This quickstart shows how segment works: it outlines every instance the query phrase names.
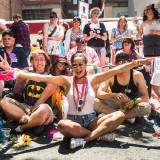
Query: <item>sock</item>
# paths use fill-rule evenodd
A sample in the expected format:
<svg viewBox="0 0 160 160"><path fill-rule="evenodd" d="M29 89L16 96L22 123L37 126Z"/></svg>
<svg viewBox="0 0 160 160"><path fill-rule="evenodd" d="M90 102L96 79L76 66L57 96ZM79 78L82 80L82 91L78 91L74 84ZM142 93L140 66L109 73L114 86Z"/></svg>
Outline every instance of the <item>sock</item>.
<svg viewBox="0 0 160 160"><path fill-rule="evenodd" d="M15 127L16 132L22 132L25 131L21 129L19 125L16 129Z"/></svg>

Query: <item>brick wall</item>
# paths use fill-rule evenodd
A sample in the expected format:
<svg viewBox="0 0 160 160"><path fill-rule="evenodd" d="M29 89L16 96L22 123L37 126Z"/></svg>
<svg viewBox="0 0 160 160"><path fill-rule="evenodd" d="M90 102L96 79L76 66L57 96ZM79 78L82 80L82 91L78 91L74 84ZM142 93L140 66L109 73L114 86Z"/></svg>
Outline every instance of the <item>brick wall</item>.
<svg viewBox="0 0 160 160"><path fill-rule="evenodd" d="M1 11L0 15L0 19L4 19L8 21L11 20L12 20L12 16L16 13L22 14L22 9L21 0L1 0L0 11Z"/></svg>

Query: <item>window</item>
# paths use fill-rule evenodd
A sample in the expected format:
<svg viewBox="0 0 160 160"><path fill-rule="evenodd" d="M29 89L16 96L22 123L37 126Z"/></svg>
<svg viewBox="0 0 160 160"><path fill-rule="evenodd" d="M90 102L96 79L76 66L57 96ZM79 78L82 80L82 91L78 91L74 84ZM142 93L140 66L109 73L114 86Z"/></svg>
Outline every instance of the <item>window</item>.
<svg viewBox="0 0 160 160"><path fill-rule="evenodd" d="M77 0L73 0L73 4L77 4Z"/></svg>
<svg viewBox="0 0 160 160"><path fill-rule="evenodd" d="M78 16L78 11L76 10L74 10L73 13L74 16Z"/></svg>
<svg viewBox="0 0 160 160"><path fill-rule="evenodd" d="M88 0L88 3L91 4L92 4L92 0Z"/></svg>

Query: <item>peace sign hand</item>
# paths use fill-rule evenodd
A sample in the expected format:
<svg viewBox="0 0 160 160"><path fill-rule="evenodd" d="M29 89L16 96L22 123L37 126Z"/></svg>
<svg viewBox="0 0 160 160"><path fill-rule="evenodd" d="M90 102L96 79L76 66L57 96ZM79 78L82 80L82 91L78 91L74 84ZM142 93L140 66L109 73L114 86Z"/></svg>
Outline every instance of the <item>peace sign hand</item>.
<svg viewBox="0 0 160 160"><path fill-rule="evenodd" d="M2 58L1 54L0 57L0 61L1 59L0 66L1 68L5 70L11 70L11 66L10 68L9 64L7 60L6 53L4 53L4 58Z"/></svg>

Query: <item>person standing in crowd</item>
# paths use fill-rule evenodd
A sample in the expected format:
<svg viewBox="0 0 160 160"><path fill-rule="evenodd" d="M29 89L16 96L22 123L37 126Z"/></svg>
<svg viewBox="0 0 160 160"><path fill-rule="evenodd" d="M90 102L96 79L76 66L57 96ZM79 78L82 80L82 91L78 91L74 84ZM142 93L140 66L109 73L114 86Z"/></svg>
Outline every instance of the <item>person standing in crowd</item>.
<svg viewBox="0 0 160 160"><path fill-rule="evenodd" d="M26 58L28 58L29 55L31 51L30 36L29 27L22 19L21 15L20 14L16 14L13 16L13 20L14 22L10 28L14 35L15 39L15 45L16 45L20 44L24 49Z"/></svg>
<svg viewBox="0 0 160 160"><path fill-rule="evenodd" d="M67 98L69 104L69 108L67 116L67 119L60 120L58 123L58 127L60 131L63 135L67 137L71 137L70 148L73 149L79 146L83 146L87 143L96 139L101 140L113 142L115 138L115 134L111 133L113 131L123 122L125 117L123 113L119 111L112 113L98 119L94 110L93 109L94 100L96 96L97 89L97 85L105 81L113 76L122 72L125 72L136 66L146 64L150 64L150 60L146 59L136 60L133 62L127 63L101 73L95 74L91 76L87 76L86 73L87 59L83 53L75 53L71 58L71 63L74 74L74 77L62 76L57 76L45 75L30 73L26 73L22 71L15 71L15 79L18 78L29 79L35 81L45 82L52 83L57 86L64 86L64 92Z"/></svg>
<svg viewBox="0 0 160 160"><path fill-rule="evenodd" d="M73 23L73 27L66 32L65 41L65 55L67 55L68 51L76 46L76 38L80 36L83 36L83 30L82 32L80 25L81 27L81 19L78 17L74 17L72 23Z"/></svg>
<svg viewBox="0 0 160 160"><path fill-rule="evenodd" d="M122 44L123 38L131 37L131 31L128 27L128 22L126 18L127 17L121 16L119 20L118 21L117 27L112 29L111 35L112 49L112 64L114 64L115 60L115 56L116 52L122 48Z"/></svg>
<svg viewBox="0 0 160 160"><path fill-rule="evenodd" d="M54 116L51 107L51 96L56 88L58 87L53 84L49 84L45 82L35 81L30 80L26 78L22 78L23 82L23 87L20 89L23 90L24 88L24 103L20 103L17 101L13 99L7 97L3 99L2 100L0 104L7 117L10 119L18 121L22 124L17 127L12 129L13 132L22 132L30 128L33 128L34 134L39 135L43 130L45 125L47 125L53 122ZM37 74L47 75L49 73L50 65L50 61L49 57L45 52L41 50L37 50L30 55L30 62L33 66L33 72Z"/></svg>
<svg viewBox="0 0 160 160"><path fill-rule="evenodd" d="M130 123L134 123L136 117L142 117L145 115L150 115L151 105L148 103L149 99L147 89L143 75L139 71L131 70L133 69L122 72L112 77L100 85L99 89L97 93L97 98L100 98L95 100L94 106L94 110L100 113L100 112L108 114L114 112L118 109L124 112L125 116L125 117ZM116 66L119 66L126 63L129 63L129 55L126 53L122 52L117 54L116 53L115 61ZM105 92L108 88L109 86L112 92L110 93ZM138 67L139 65L135 66Z"/></svg>
<svg viewBox="0 0 160 160"><path fill-rule="evenodd" d="M8 31L3 32L2 34L2 38L4 46L0 50L0 57L3 58L6 56L7 60L7 61L12 68L17 68L27 70L29 65L28 64L27 57L26 59L24 51L22 47L15 47L15 41L14 34L10 31L6 30ZM10 85L8 86L14 87L13 85L14 85L13 81L5 81L5 83L4 82L3 80L0 80L0 97L2 96L4 85L5 84ZM20 84L18 80L15 80L17 81L15 82ZM0 68L0 72L1 71L4 69ZM15 88L13 89L17 90ZM1 62L2 64L2 59Z"/></svg>
<svg viewBox="0 0 160 160"><path fill-rule="evenodd" d="M38 31L37 44L40 48L41 49L42 49L43 41L43 34L41 29L40 31Z"/></svg>
<svg viewBox="0 0 160 160"><path fill-rule="evenodd" d="M152 56L150 57L156 56L160 56L160 20L158 10L156 9L154 4L150 4L146 6L143 13L143 21L141 25L137 27L138 34L135 36L139 39L143 34L143 41L144 49L143 47L144 55L145 56ZM138 23L138 21L135 22Z"/></svg>
<svg viewBox="0 0 160 160"><path fill-rule="evenodd" d="M91 17L91 22L90 22L84 26L83 33L83 35L84 37L87 42L87 46L91 47L92 48L96 51L98 55L100 60L101 66L104 66L106 62L106 53L105 44L107 39L107 35L105 25L103 23L99 22L98 17L99 17L101 13L100 12L100 8L96 7L92 9L91 9L90 13ZM105 71L105 68L104 69Z"/></svg>
<svg viewBox="0 0 160 160"><path fill-rule="evenodd" d="M65 40L66 32L68 31L69 27L68 23L66 22L62 22L61 24L63 28L64 32L64 38L62 40L62 44L64 48L65 45Z"/></svg>
<svg viewBox="0 0 160 160"><path fill-rule="evenodd" d="M87 64L87 74L94 74L94 68L98 67L99 65L100 67L100 61L98 56L94 49L88 46L87 47L87 43L85 39L81 36L76 38L76 42L77 46L76 46L70 50L69 51L67 55L68 62L69 61L70 61L73 54L77 53L75 52L80 52L84 54L86 57L88 61Z"/></svg>
<svg viewBox="0 0 160 160"><path fill-rule="evenodd" d="M43 32L43 50L48 53L49 57L50 55L51 63L54 62L55 57L61 55L61 50L62 40L64 37L64 31L62 26L60 25L58 25L59 17L59 16L56 12L52 11L50 14L50 23L45 23L42 30Z"/></svg>

